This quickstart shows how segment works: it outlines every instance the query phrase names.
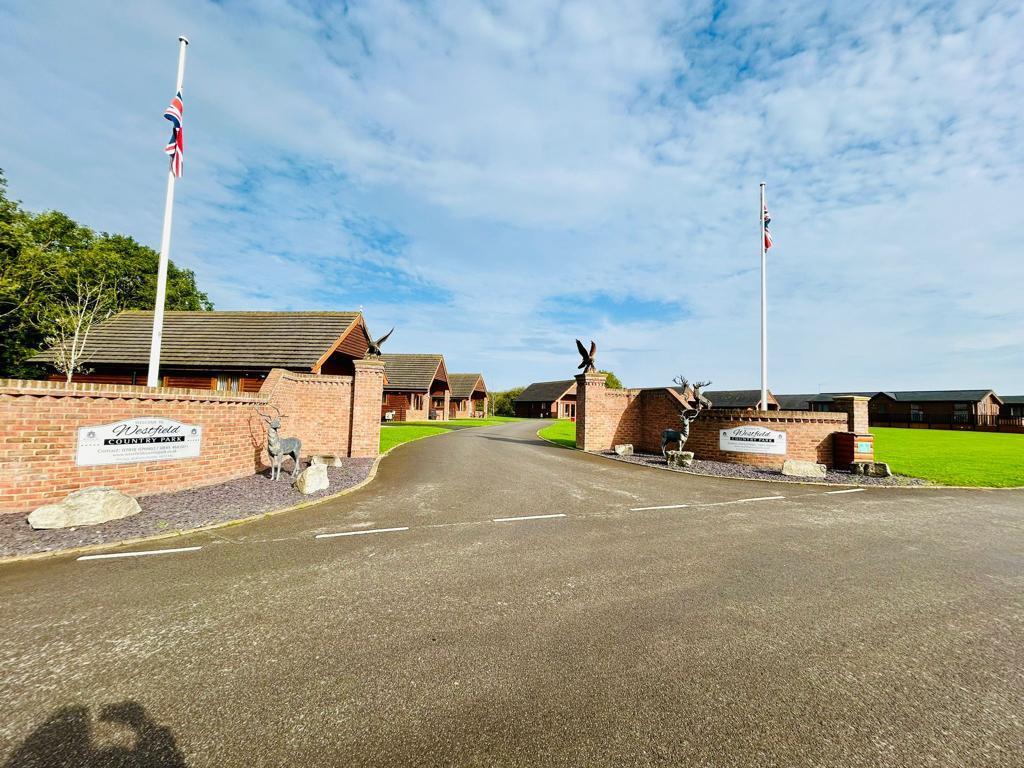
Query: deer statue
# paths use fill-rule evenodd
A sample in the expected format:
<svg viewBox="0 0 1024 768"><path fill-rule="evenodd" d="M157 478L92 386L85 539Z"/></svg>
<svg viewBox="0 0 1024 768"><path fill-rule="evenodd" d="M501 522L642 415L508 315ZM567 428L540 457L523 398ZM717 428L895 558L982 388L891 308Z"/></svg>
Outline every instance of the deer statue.
<svg viewBox="0 0 1024 768"><path fill-rule="evenodd" d="M682 426L679 430L666 429L662 432L661 441L661 450L663 457L667 458L666 449L669 444L676 443L681 452L689 436L691 422L696 419L703 410L712 408L712 403L701 391L712 383L708 381L695 383L692 388L692 401L696 403L696 408L688 408L682 411L679 416ZM673 380L678 385L684 398L687 398L687 391L690 387L688 380L680 375Z"/></svg>
<svg viewBox="0 0 1024 768"><path fill-rule="evenodd" d="M271 480L279 480L283 459L290 456L293 460L293 469L291 476L296 477L300 468L301 441L297 438L281 438L279 434L281 423L281 414L279 409L272 405L277 414L274 418L260 411L256 410L267 424L268 451L271 461Z"/></svg>

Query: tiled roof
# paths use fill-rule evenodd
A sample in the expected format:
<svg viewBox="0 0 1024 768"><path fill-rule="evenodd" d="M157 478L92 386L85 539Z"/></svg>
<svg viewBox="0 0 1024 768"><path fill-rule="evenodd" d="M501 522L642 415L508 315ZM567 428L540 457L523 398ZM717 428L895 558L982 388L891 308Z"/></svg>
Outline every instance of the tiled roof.
<svg viewBox="0 0 1024 768"><path fill-rule="evenodd" d="M760 400L760 390L749 389L747 390L725 390L705 391L701 393L710 400L714 408L755 408ZM775 402L776 398L769 390L768 394L769 402ZM674 388L679 391L678 387Z"/></svg>
<svg viewBox="0 0 1024 768"><path fill-rule="evenodd" d="M994 394L991 389L975 389L973 390L945 390L923 391L902 391L884 392L899 402L976 402L980 401L990 394Z"/></svg>
<svg viewBox="0 0 1024 768"><path fill-rule="evenodd" d="M486 393L486 386L480 373L453 373L449 375L449 382L451 389L451 397L460 399L471 397L474 391L478 390Z"/></svg>
<svg viewBox="0 0 1024 768"><path fill-rule="evenodd" d="M810 394L786 394L774 395L782 410L806 410L810 403L831 403L837 397L843 395L853 395L865 397L872 397L879 393L875 391L856 391L846 392L818 393Z"/></svg>
<svg viewBox="0 0 1024 768"><path fill-rule="evenodd" d="M357 312L250 312L216 311L205 312L165 311L160 362L162 367L288 368L298 370L310 370L361 315ZM147 365L149 358L153 318L152 311L124 311L94 327L89 337L85 356L86 364ZM31 358L32 362L51 363L54 357L47 350Z"/></svg>
<svg viewBox="0 0 1024 768"><path fill-rule="evenodd" d="M571 388L575 391L576 382L574 379L532 383L518 396L514 398L514 402L554 402L563 396Z"/></svg>
<svg viewBox="0 0 1024 768"><path fill-rule="evenodd" d="M1010 395L1006 396L1000 396L1000 399L1006 404L1024 404L1024 395Z"/></svg>
<svg viewBox="0 0 1024 768"><path fill-rule="evenodd" d="M776 400L779 404L781 409L786 410L807 410L809 402L817 396L814 394L781 394L775 396Z"/></svg>
<svg viewBox="0 0 1024 768"><path fill-rule="evenodd" d="M439 354L383 354L380 359L385 363L385 374L387 378L386 391L429 391L435 378L446 378L447 374L443 371L443 356ZM442 371L438 374L438 368L442 366Z"/></svg>

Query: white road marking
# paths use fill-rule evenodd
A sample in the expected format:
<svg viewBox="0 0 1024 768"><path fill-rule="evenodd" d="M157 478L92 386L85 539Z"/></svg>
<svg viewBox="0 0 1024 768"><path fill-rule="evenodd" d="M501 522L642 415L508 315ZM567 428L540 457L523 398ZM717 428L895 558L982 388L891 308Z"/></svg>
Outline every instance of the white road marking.
<svg viewBox="0 0 1024 768"><path fill-rule="evenodd" d="M764 497L756 497L736 500L732 503L737 503L759 501L785 499L787 497L781 496L768 496Z"/></svg>
<svg viewBox="0 0 1024 768"><path fill-rule="evenodd" d="M844 494L856 492L862 492L866 489L862 488L855 488L853 489L839 490L824 492L827 495L840 494Z"/></svg>
<svg viewBox="0 0 1024 768"><path fill-rule="evenodd" d="M686 508L691 505L685 504L677 504L675 505L671 505L657 506L634 508L630 509L630 511L643 511L654 510L675 509Z"/></svg>
<svg viewBox="0 0 1024 768"><path fill-rule="evenodd" d="M353 536L378 533L407 531L410 527L392 527L394 528L374 529L360 530L322 534L316 534L315 539L325 539L329 538Z"/></svg>
<svg viewBox="0 0 1024 768"><path fill-rule="evenodd" d="M130 552L80 556L75 560L82 561L134 557L198 551L203 548L201 546L191 547Z"/></svg>
<svg viewBox="0 0 1024 768"><path fill-rule="evenodd" d="M566 517L567 515L563 513L555 513L557 514L536 515L513 517L499 518L493 519L493 522L508 522L526 520L546 519Z"/></svg>

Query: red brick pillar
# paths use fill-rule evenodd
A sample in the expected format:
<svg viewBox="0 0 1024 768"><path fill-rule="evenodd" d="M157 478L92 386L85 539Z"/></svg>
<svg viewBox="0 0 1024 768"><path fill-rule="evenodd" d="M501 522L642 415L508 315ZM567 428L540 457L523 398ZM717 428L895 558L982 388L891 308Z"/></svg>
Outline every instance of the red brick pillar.
<svg viewBox="0 0 1024 768"><path fill-rule="evenodd" d="M868 408L869 398L864 396L844 395L834 397L834 411L846 413L848 418L848 431L857 434L869 434L869 413Z"/></svg>
<svg viewBox="0 0 1024 768"><path fill-rule="evenodd" d="M835 466L845 466L874 461L873 444L873 437L869 432L869 397L846 395L834 398L834 411L847 414L847 433L835 432L833 440Z"/></svg>
<svg viewBox="0 0 1024 768"><path fill-rule="evenodd" d="M602 443L602 434L603 402L606 389L607 374L597 373L584 373L576 376L577 385L576 416L576 446L583 450L600 450L606 448ZM589 418L590 428L588 432L588 406L590 411Z"/></svg>
<svg viewBox="0 0 1024 768"><path fill-rule="evenodd" d="M352 408L351 441L349 455L353 457L376 457L379 452L381 411L383 395L384 363L376 359L354 360L354 378L352 392Z"/></svg>

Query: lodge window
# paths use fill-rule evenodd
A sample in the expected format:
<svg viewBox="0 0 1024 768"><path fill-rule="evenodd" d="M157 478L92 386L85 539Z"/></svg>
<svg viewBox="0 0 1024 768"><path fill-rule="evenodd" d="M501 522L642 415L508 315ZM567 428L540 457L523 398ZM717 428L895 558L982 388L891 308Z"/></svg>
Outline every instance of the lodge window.
<svg viewBox="0 0 1024 768"><path fill-rule="evenodd" d="M924 414L922 409L920 405L913 403L910 406L910 416L912 422L924 422Z"/></svg>
<svg viewBox="0 0 1024 768"><path fill-rule="evenodd" d="M1024 405L1010 405L1008 415L1012 417L1019 417L1024 416Z"/></svg>
<svg viewBox="0 0 1024 768"><path fill-rule="evenodd" d="M219 391L225 391L238 392L240 389L240 376L220 375L217 378L217 382L216 389Z"/></svg>
<svg viewBox="0 0 1024 768"><path fill-rule="evenodd" d="M968 423L970 420L970 415L968 403L954 403L954 410L953 419L955 423Z"/></svg>
<svg viewBox="0 0 1024 768"><path fill-rule="evenodd" d="M419 394L414 394L413 399L413 405L414 409L419 410L423 408L423 395Z"/></svg>

